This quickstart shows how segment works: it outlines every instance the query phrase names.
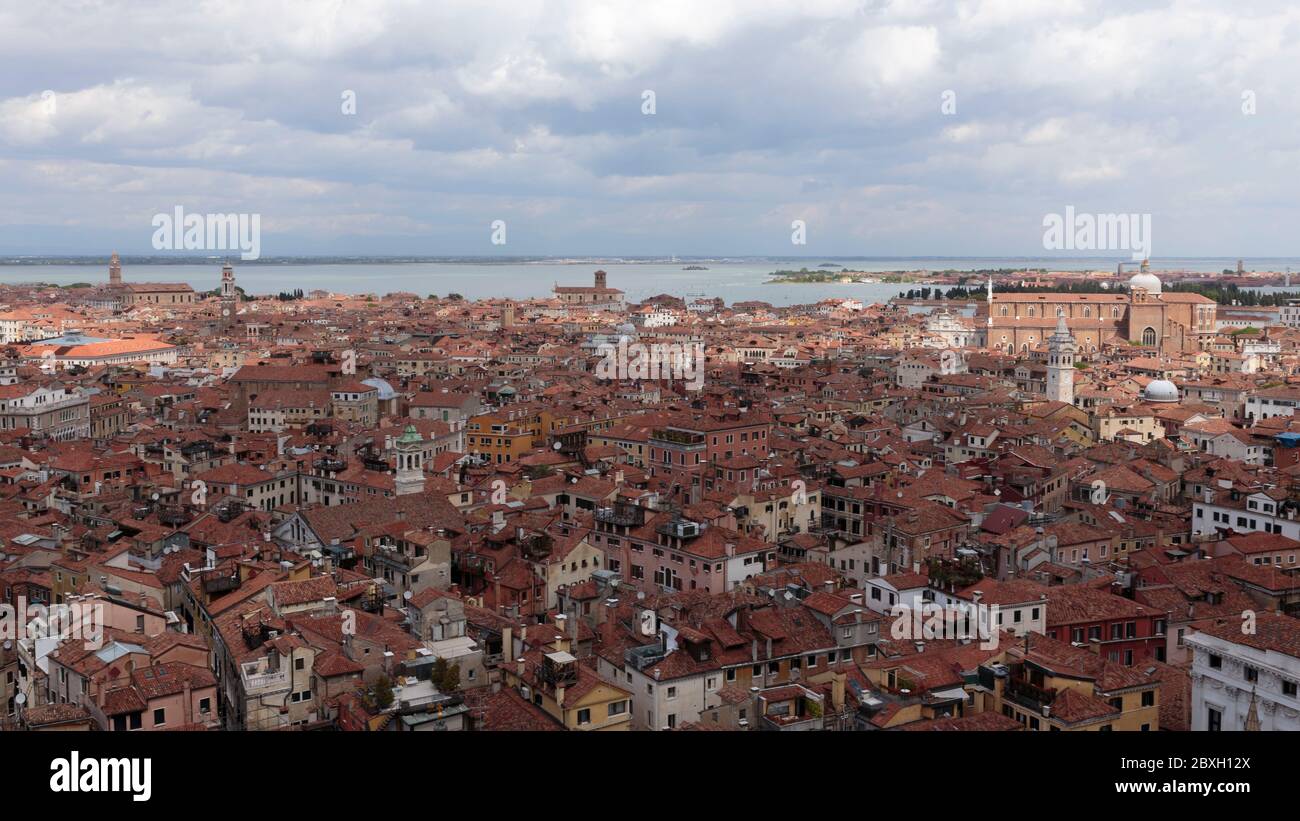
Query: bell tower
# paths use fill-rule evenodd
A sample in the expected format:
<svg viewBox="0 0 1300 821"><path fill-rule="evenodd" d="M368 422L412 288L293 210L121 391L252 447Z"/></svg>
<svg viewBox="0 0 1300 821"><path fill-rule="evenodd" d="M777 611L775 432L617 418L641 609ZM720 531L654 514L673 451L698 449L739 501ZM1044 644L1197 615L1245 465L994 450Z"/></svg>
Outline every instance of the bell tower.
<svg viewBox="0 0 1300 821"><path fill-rule="evenodd" d="M424 441L414 425L408 425L395 444L397 467L395 485L395 493L399 496L423 492L425 481L422 462Z"/></svg>
<svg viewBox="0 0 1300 821"><path fill-rule="evenodd" d="M120 257L117 252L113 252L111 258L109 268L109 287L117 288L122 285Z"/></svg>
<svg viewBox="0 0 1300 821"><path fill-rule="evenodd" d="M1065 316L1063 312L1059 316L1055 333L1049 338L1046 389L1047 399L1073 405L1074 401L1073 379L1075 366L1076 343L1067 326Z"/></svg>
<svg viewBox="0 0 1300 821"><path fill-rule="evenodd" d="M238 303L238 292L235 286L233 267L228 263L223 266L220 290L221 312L221 328L228 330L234 326L236 319Z"/></svg>

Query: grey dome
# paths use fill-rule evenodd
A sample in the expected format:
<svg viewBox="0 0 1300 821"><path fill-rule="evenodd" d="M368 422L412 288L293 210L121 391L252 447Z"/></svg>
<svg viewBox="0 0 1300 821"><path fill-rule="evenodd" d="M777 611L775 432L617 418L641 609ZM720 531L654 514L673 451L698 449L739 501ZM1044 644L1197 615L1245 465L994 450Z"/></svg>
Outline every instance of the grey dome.
<svg viewBox="0 0 1300 821"><path fill-rule="evenodd" d="M385 380L375 377L362 380L362 384L376 388L378 392L378 400L391 400L396 396L396 392L391 385Z"/></svg>
<svg viewBox="0 0 1300 821"><path fill-rule="evenodd" d="M1156 275L1146 272L1142 272L1132 276L1128 282L1130 289L1141 288L1152 294L1160 294L1162 290L1162 284L1160 279Z"/></svg>
<svg viewBox="0 0 1300 821"><path fill-rule="evenodd" d="M1167 380L1154 380L1147 385L1144 391L1144 399L1149 402L1179 402L1179 391L1173 383Z"/></svg>

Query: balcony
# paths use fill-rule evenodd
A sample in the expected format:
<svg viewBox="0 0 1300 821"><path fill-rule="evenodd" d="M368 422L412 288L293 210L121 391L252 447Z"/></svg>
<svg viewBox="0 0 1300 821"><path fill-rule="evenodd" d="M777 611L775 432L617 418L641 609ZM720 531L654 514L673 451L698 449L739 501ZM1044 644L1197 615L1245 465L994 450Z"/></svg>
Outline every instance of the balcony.
<svg viewBox="0 0 1300 821"><path fill-rule="evenodd" d="M660 662L667 654L665 646L661 643L645 645L629 648L624 651L624 659L626 664L640 671Z"/></svg>
<svg viewBox="0 0 1300 821"><path fill-rule="evenodd" d="M782 731L812 731L824 729L825 698L801 685L791 684L768 689L759 695L760 729Z"/></svg>
<svg viewBox="0 0 1300 821"><path fill-rule="evenodd" d="M241 679L246 693L253 693L258 691L274 689L282 689L288 686L288 672L283 670L254 674L250 674L245 670L241 670Z"/></svg>
<svg viewBox="0 0 1300 821"><path fill-rule="evenodd" d="M237 572L233 574L223 570L204 571L200 577L203 591L209 595L222 594L240 587L240 579Z"/></svg>
<svg viewBox="0 0 1300 821"><path fill-rule="evenodd" d="M175 505L167 505L158 507L157 516L161 523L175 527L182 525L189 521L189 514L183 506Z"/></svg>
<svg viewBox="0 0 1300 821"><path fill-rule="evenodd" d="M385 566L404 572L408 571L422 560L423 556L410 556L395 546L380 544L370 557L372 564L377 568Z"/></svg>
<svg viewBox="0 0 1300 821"><path fill-rule="evenodd" d="M596 521L606 524L622 527L639 527L643 525L645 520L645 508L635 505L618 503L611 507L598 508L595 514Z"/></svg>
<svg viewBox="0 0 1300 821"><path fill-rule="evenodd" d="M1005 694L1011 701L1040 713L1044 707L1049 707L1054 702L1057 691L1053 688L1045 688L1032 684L1028 679L1012 677L1007 679Z"/></svg>
<svg viewBox="0 0 1300 821"><path fill-rule="evenodd" d="M553 546L553 541L551 537L544 533L528 535L517 541L522 555L525 559L538 560L547 558L551 553Z"/></svg>
<svg viewBox="0 0 1300 821"><path fill-rule="evenodd" d="M682 448L703 448L707 445L706 436L702 433L673 429L654 429L649 437L652 442L657 441L661 444Z"/></svg>

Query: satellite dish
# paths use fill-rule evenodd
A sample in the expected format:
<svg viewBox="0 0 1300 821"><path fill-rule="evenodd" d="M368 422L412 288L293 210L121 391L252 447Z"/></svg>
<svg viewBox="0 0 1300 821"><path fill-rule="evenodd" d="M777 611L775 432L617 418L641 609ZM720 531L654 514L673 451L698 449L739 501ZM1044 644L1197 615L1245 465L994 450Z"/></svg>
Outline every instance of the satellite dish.
<svg viewBox="0 0 1300 821"><path fill-rule="evenodd" d="M21 706L26 703L27 698L24 693L19 693L14 697L15 705Z"/></svg>
<svg viewBox="0 0 1300 821"><path fill-rule="evenodd" d="M411 590L407 590L403 592L403 598L408 601L412 598L413 594Z"/></svg>
<svg viewBox="0 0 1300 821"><path fill-rule="evenodd" d="M151 495L151 499L155 501L157 501L160 497L160 495L156 492Z"/></svg>
<svg viewBox="0 0 1300 821"><path fill-rule="evenodd" d="M561 443L557 441L553 444L553 448L557 451L561 449L562 445Z"/></svg>

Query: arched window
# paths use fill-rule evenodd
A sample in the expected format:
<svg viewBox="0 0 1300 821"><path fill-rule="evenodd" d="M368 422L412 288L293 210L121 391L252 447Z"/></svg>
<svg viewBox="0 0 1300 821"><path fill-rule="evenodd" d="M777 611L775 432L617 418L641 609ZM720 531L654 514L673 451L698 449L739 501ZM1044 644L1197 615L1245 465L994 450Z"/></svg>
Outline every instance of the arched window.
<svg viewBox="0 0 1300 821"><path fill-rule="evenodd" d="M1000 307L1000 316L1008 316L1008 306L1004 305Z"/></svg>
<svg viewBox="0 0 1300 821"><path fill-rule="evenodd" d="M1156 332L1153 327L1148 326L1144 330L1142 336L1142 344L1146 346L1154 346L1156 343Z"/></svg>
<svg viewBox="0 0 1300 821"><path fill-rule="evenodd" d="M1091 318L1091 311L1090 306L1084 306L1083 311L1083 317L1087 318Z"/></svg>
<svg viewBox="0 0 1300 821"><path fill-rule="evenodd" d="M1027 316L1031 317L1035 316L1035 306L1029 306L1027 310Z"/></svg>
<svg viewBox="0 0 1300 821"><path fill-rule="evenodd" d="M1111 312L1112 318L1117 319L1120 317L1120 306L1112 306Z"/></svg>

